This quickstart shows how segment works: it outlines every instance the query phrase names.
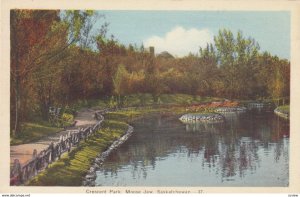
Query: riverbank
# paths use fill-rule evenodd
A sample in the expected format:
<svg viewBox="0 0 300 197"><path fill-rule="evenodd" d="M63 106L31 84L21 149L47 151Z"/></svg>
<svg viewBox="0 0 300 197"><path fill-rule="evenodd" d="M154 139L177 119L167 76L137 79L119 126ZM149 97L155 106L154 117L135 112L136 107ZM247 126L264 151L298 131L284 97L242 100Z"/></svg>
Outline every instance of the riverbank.
<svg viewBox="0 0 300 197"><path fill-rule="evenodd" d="M290 106L288 105L283 105L285 106L280 106L275 109L274 112L274 113L280 117L287 119L289 119L290 115Z"/></svg>
<svg viewBox="0 0 300 197"><path fill-rule="evenodd" d="M32 179L27 185L32 186L78 186L82 185L82 178L87 172L98 154L106 150L106 148L110 146L111 143L122 136L129 126L125 123L116 121L108 120L103 121L103 127L87 140L80 143L79 146L74 149L69 153L64 154L60 159L54 162L45 170Z"/></svg>
<svg viewBox="0 0 300 197"><path fill-rule="evenodd" d="M25 185L32 186L81 186L84 178L88 172L90 168L94 163L95 159L104 152L107 151L112 144L117 141L124 136L128 130L129 126L126 121L136 117L143 112L125 111L120 112L108 112L105 116L105 120L102 125L101 129L98 131L86 141L80 143L79 146L72 150L70 153L62 155L61 159L58 160L49 165L47 169L40 173Z"/></svg>
<svg viewBox="0 0 300 197"><path fill-rule="evenodd" d="M121 137L116 140L110 145L108 149L100 154L98 154L94 161L94 162L87 173L82 183L83 186L95 186L95 181L97 177L96 172L103 164L103 163L110 154L119 147L126 141L128 140L128 139L132 134L134 130L132 126L128 125L128 128L125 134Z"/></svg>

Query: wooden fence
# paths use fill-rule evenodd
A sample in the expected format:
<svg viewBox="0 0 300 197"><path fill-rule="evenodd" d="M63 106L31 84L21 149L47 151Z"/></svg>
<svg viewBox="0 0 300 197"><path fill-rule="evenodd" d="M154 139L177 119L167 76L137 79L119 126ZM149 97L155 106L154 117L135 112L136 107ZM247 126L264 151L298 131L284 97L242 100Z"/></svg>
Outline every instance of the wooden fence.
<svg viewBox="0 0 300 197"><path fill-rule="evenodd" d="M33 155L32 159L26 162L22 167L18 159L15 159L12 168L11 166L10 179L10 185L21 185L30 179L35 176L41 171L47 168L49 164L50 164L60 158L61 155L66 152L70 152L71 148L78 145L80 141L85 140L91 135L100 129L102 123L104 119L103 114L112 110L105 109L95 113L95 117L98 121L94 126L90 126L83 129L70 130L68 134L64 136L62 135L57 143L52 143L45 149L39 153L35 150L33 150Z"/></svg>

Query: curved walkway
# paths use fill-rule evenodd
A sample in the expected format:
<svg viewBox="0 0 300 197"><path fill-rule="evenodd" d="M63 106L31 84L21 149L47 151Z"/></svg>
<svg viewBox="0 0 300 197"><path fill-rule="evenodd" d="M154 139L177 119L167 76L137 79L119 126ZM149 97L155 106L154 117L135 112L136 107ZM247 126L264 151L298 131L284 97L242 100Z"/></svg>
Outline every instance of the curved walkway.
<svg viewBox="0 0 300 197"><path fill-rule="evenodd" d="M18 159L21 165L25 164L28 161L33 158L33 152L35 148L38 154L40 152L43 150L48 147L51 142L55 142L59 141L61 135L65 135L69 133L71 130L71 132L76 130L75 129L81 128L89 126L96 124L97 120L94 117L96 110L90 109L86 109L86 108L80 110L75 118L76 124L75 126L49 136L44 137L38 141L25 144L10 146L10 161L11 165L13 163L15 159Z"/></svg>

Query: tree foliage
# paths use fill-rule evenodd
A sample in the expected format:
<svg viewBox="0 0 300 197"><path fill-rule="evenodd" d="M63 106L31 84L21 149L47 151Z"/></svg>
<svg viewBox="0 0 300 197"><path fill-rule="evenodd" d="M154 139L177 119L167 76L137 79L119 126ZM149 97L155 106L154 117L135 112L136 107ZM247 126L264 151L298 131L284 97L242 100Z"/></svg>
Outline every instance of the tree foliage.
<svg viewBox="0 0 300 197"><path fill-rule="evenodd" d="M132 45L126 46L122 44L113 36L107 35L109 25L104 21L104 17L88 11L71 10L67 11L43 10L11 10L11 127L14 134L20 132L20 124L34 118L33 116L40 116L47 120L49 106L67 106L80 100L103 98L117 98L117 105L124 105L126 95L133 94L139 94L142 102L144 93L150 93L153 97L155 102L159 102L161 93L183 93L204 96L214 96L233 99L257 99L270 98L277 102L280 98L289 97L290 91L290 62L279 58L266 52L260 52L258 43L252 38L245 38L241 31L234 35L231 31L226 29L220 30L214 39L214 44L208 43L206 47L199 49L199 54L193 54L180 58L175 58L171 55L153 55L143 46ZM104 25L95 33L93 27L97 20L101 20Z"/></svg>

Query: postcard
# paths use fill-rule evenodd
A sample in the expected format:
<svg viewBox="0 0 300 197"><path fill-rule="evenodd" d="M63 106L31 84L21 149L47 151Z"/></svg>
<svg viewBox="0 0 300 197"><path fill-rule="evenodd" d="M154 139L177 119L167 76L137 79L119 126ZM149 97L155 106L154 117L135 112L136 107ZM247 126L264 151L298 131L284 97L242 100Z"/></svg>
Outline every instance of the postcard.
<svg viewBox="0 0 300 197"><path fill-rule="evenodd" d="M143 1L114 1L110 3L103 1L10 1L1 1L1 116L2 130L0 135L2 154L0 188L1 193L75 193L98 194L121 193L155 193L164 194L249 192L264 193L299 193L300 172L299 141L298 101L300 97L299 84L299 35L300 3L292 1Z"/></svg>

